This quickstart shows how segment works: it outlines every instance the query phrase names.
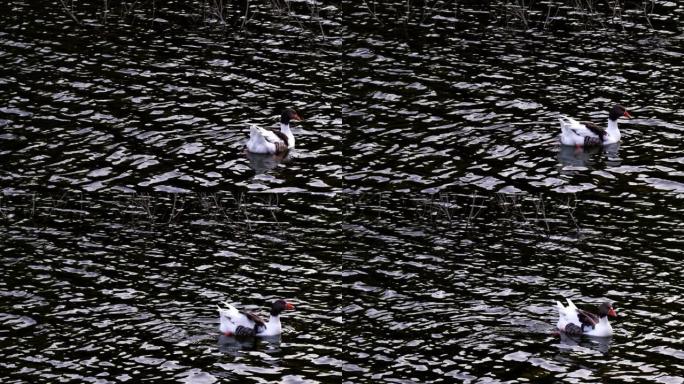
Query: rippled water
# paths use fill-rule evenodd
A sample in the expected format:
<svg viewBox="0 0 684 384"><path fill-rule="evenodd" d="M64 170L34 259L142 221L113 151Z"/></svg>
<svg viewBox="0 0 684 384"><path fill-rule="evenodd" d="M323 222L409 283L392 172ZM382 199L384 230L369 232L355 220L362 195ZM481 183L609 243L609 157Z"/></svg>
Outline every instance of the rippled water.
<svg viewBox="0 0 684 384"><path fill-rule="evenodd" d="M610 380L681 383L682 334L682 204L673 196L653 194L644 199L612 198L609 203L587 194L584 198L471 193L421 197L374 194L335 198L305 195L192 195L168 197L93 194L4 196L0 203L0 264L0 371L5 382L170 380L184 382L245 381L294 382L408 382L553 381L592 382ZM294 302L297 310L283 315L284 333L280 338L255 341L226 338L218 333L214 303L227 298L256 311L278 296ZM585 306L611 300L620 315L614 321L615 335L608 339L569 339L553 333L556 316L552 301L568 297Z"/></svg>
<svg viewBox="0 0 684 384"><path fill-rule="evenodd" d="M0 382L347 382L625 382L684 383L682 293L682 131L682 4L658 0L648 24L635 2L609 21L563 9L545 22L542 2L524 23L513 15L516 8L484 7L481 2L426 2L420 11L401 2L253 2L250 21L239 31L241 9L224 29L216 19L194 19L180 3L170 2L136 17L97 14L97 5L77 4L79 25L57 6L52 8L16 0L0 18ZM275 297L293 301L297 310L283 314L284 335L276 339L238 340L219 335L215 304L224 299L263 313ZM559 113L604 123L607 109L615 102L625 103L636 119L621 122L623 138L619 145L583 151L557 146ZM554 301L567 296L585 307L610 299L618 311L613 338L601 340L565 338L554 333ZM245 154L243 147L250 122L272 127L284 106L295 106L306 120L294 128L298 147L286 158Z"/></svg>
<svg viewBox="0 0 684 384"><path fill-rule="evenodd" d="M0 124L3 130L0 160L5 166L1 175L3 184L18 189L43 186L71 190L102 191L106 190L184 192L200 189L218 190L236 186L261 191L285 187L290 191L330 192L339 188L342 175L339 143L342 136L340 107L341 87L338 79L341 57L334 53L339 42L334 39L315 38L299 32L284 19L261 23L243 34L225 34L213 29L201 29L194 25L187 30L164 29L130 32L134 27L123 25L100 32L72 26L68 17L55 11L44 15L48 20L23 20L27 7L2 17L0 65L5 74L0 91ZM296 107L307 121L294 129L298 147L284 167L247 158L243 149L248 133L248 124L276 125L282 109L288 106ZM277 171L264 175L265 171L275 167Z"/></svg>
<svg viewBox="0 0 684 384"><path fill-rule="evenodd" d="M354 200L354 212L345 228L351 250L345 253L345 280L351 291L343 313L350 323L351 359L344 369L351 382L364 381L408 382L412 381L477 382L559 382L631 382L636 381L682 383L682 287L680 283L682 251L681 204L676 198L654 197L650 202L611 200L619 203L611 205L588 196L582 200L471 194L467 195L442 195L440 199L363 197ZM558 315L552 304L565 296L586 306L608 300L615 302L619 318L613 321L616 335L609 339L572 339L558 336L553 328Z"/></svg>
<svg viewBox="0 0 684 384"><path fill-rule="evenodd" d="M238 382L265 380L339 382L341 377L338 336L341 319L338 308L339 257L336 250L342 247L334 223L339 210L329 198L317 202L314 197L288 198L271 195L233 197L229 195L186 196L163 198L122 195L89 197L73 195L40 198L22 197L3 198L0 261L0 376L7 382L105 381L109 382L170 380L205 383L221 379ZM283 297L295 303L296 311L283 314L284 332L280 339L239 341L219 335L216 303L226 299L263 313L266 302Z"/></svg>
<svg viewBox="0 0 684 384"><path fill-rule="evenodd" d="M469 29L457 33L452 29L464 27L460 23L438 20L423 26L383 28L359 6L354 21L366 27L355 29L354 39L345 47L345 57L352 67L348 85L352 98L344 117L353 128L350 138L351 167L345 178L345 188L356 191L388 190L433 192L458 190L463 185L472 185L491 191L543 191L576 192L590 189L615 193L623 192L637 185L646 190L665 190L684 191L682 175L677 168L682 161L681 146L684 123L681 99L684 50L680 24L675 13L663 21L663 30L647 33L623 33L612 30L590 30L518 31L491 27L487 30ZM609 107L620 102L634 112L635 120L621 122L622 144L611 151L581 152L559 148L556 141L559 131L558 114L564 114L606 125ZM407 39L391 38L403 31L409 34ZM447 7L441 14L453 18L453 10ZM462 20L477 12L464 10ZM379 15L386 23L390 16Z"/></svg>

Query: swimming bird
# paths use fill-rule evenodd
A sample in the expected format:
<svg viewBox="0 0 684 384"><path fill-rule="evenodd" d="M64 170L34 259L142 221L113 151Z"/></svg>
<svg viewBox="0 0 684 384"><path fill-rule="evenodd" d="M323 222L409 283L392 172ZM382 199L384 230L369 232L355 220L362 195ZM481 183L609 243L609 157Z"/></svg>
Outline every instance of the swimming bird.
<svg viewBox="0 0 684 384"><path fill-rule="evenodd" d="M570 299L567 299L568 307L563 306L558 300L556 304L559 314L559 319L557 325L558 330L568 335L584 335L598 337L607 337L612 335L613 330L608 320L608 316L613 317L618 317L611 304L606 301L599 306L598 315L584 310L578 309Z"/></svg>
<svg viewBox="0 0 684 384"><path fill-rule="evenodd" d="M250 125L250 137L246 144L246 149L250 152L264 154L279 154L295 147L295 139L290 127L290 121L303 121L294 109L288 108L282 111L280 122L280 131L274 131L262 128L255 125Z"/></svg>
<svg viewBox="0 0 684 384"><path fill-rule="evenodd" d="M570 145L578 147L607 145L619 142L621 137L617 121L621 117L633 118L623 105L615 104L609 113L607 128L600 127L592 122L579 122L572 118L567 116L561 116L559 119L561 127L561 132L560 141L562 145Z"/></svg>
<svg viewBox="0 0 684 384"><path fill-rule="evenodd" d="M264 321L261 317L253 313L240 311L228 302L223 302L224 308L218 307L220 318L220 324L219 328L220 332L227 336L249 337L258 336L275 336L281 334L282 331L280 319L280 314L285 310L293 310L294 306L284 300L277 300L272 303L270 313L270 317L268 321Z"/></svg>

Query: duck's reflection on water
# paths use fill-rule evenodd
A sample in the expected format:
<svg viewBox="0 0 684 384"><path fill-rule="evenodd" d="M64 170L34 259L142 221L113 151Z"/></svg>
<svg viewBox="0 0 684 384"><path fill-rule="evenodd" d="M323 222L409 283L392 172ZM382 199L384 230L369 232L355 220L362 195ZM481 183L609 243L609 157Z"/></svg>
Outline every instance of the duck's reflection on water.
<svg viewBox="0 0 684 384"><path fill-rule="evenodd" d="M290 150L280 154L262 154L252 153L248 151L245 151L246 156L249 161L249 165L252 170L254 170L257 175L265 173L277 167L281 163L286 162L290 160Z"/></svg>
<svg viewBox="0 0 684 384"><path fill-rule="evenodd" d="M219 352L226 353L236 356L241 355L241 351L252 351L257 350L269 353L278 353L281 349L281 336L259 337L244 337L226 336L221 334L218 339Z"/></svg>
<svg viewBox="0 0 684 384"><path fill-rule="evenodd" d="M564 333L560 333L560 341L562 346L573 348L574 347L579 347L597 351L601 353L607 353L611 347L612 337L593 337L571 336Z"/></svg>
<svg viewBox="0 0 684 384"><path fill-rule="evenodd" d="M558 154L558 161L564 166L583 167L592 168L599 158L597 155L605 154L606 158L606 163L611 166L619 166L621 161L619 157L620 143L616 143L600 147L598 146L582 148L577 148L573 146L565 146L561 145Z"/></svg>

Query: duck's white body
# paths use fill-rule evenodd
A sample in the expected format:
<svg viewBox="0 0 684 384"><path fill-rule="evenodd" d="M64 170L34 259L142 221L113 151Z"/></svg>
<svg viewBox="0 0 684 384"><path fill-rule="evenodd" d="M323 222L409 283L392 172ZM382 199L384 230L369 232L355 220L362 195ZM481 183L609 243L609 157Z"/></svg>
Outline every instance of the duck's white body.
<svg viewBox="0 0 684 384"><path fill-rule="evenodd" d="M250 137L246 144L246 147L249 152L261 154L277 154L283 148L293 149L295 145L295 139L288 124L280 123L280 132L284 134L287 138L287 143L284 142L277 134L272 131L253 125L250 126Z"/></svg>
<svg viewBox="0 0 684 384"><path fill-rule="evenodd" d="M579 319L579 310L570 299L567 299L568 307L563 306L558 300L556 304L559 314L559 319L557 325L558 330L565 333L568 324L572 324L583 329L582 335L597 337L608 337L612 335L613 331L612 327L609 322L607 316L601 317L596 325L592 327L583 326L582 322Z"/></svg>
<svg viewBox="0 0 684 384"><path fill-rule="evenodd" d="M253 320L254 315L248 315L238 310L233 306L227 302L223 302L225 308L218 307L220 318L220 332L226 335L239 335L238 327L243 327L249 329L254 330L254 336L267 337L280 335L282 331L280 316L276 315L271 315L268 321L259 324Z"/></svg>
<svg viewBox="0 0 684 384"><path fill-rule="evenodd" d="M583 124L570 117L563 116L559 119L561 127L561 132L560 141L562 145L577 146L584 146L588 137L592 141L599 142L599 145L607 145L617 143L620 141L621 135L618 126L617 120L608 119L608 125L602 142L600 142L599 136L588 128Z"/></svg>

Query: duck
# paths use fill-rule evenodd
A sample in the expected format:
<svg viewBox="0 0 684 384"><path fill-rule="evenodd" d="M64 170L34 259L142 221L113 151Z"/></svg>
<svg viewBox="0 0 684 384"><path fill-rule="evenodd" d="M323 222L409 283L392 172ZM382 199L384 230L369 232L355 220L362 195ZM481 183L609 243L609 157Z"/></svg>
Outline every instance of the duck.
<svg viewBox="0 0 684 384"><path fill-rule="evenodd" d="M584 310L578 309L570 299L566 299L568 304L567 307L557 300L556 304L559 314L559 319L557 325L558 330L566 335L575 336L583 335L597 337L608 337L612 335L613 331L611 324L609 322L608 317L617 317L617 313L613 308L611 303L607 302L602 303L598 309L598 315Z"/></svg>
<svg viewBox="0 0 684 384"><path fill-rule="evenodd" d="M621 137L617 121L621 117L632 118L632 116L623 105L615 104L609 112L607 128L603 128L594 123L586 121L580 122L568 116L562 116L559 118L561 129L560 143L563 145L579 147L602 146L618 143Z"/></svg>
<svg viewBox="0 0 684 384"><path fill-rule="evenodd" d="M271 306L269 320L265 321L255 313L239 311L236 307L225 301L222 303L226 308L218 307L220 322L219 329L221 333L227 336L248 337L263 337L276 336L281 334L282 330L280 319L280 314L286 310L294 310L294 306L284 300L280 299L273 302Z"/></svg>
<svg viewBox="0 0 684 384"><path fill-rule="evenodd" d="M246 145L247 152L262 154L281 154L295 147L295 139L290 127L290 121L302 121L302 119L294 109L287 108L281 112L280 125L280 131L273 131L262 128L254 124L250 125L250 135Z"/></svg>

